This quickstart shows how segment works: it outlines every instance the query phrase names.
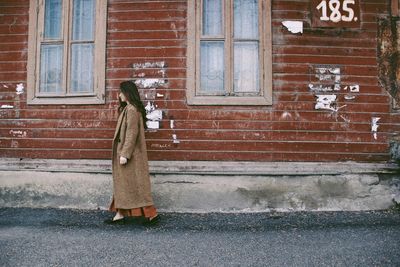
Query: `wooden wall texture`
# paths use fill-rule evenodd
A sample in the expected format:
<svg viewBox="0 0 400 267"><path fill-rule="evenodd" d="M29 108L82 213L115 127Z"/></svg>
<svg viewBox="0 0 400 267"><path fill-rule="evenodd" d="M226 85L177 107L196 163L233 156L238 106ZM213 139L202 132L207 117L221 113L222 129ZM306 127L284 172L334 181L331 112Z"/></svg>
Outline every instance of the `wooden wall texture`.
<svg viewBox="0 0 400 267"><path fill-rule="evenodd" d="M310 0L272 0L273 64L273 105L261 107L227 106L187 106L186 101L186 24L187 0L139 0L135 1L109 0L108 7L106 105L65 106L61 105L26 105L26 76L29 11L29 1L0 0L0 105L13 105L12 109L0 109L0 157L76 159L80 158L111 159L111 141L115 127L118 87L121 81L136 78L159 78L162 73L168 80L168 84L157 87L157 92L165 96L154 101L164 114L160 130L146 132L150 160L238 160L261 161L384 161L389 159L389 142L393 134L400 131L400 116L390 110L390 98L385 90L378 85L377 68L377 17L388 14L389 6L387 0L361 0L361 29L312 29L310 25ZM326 110L315 110L316 96L307 88L310 81L310 67L314 64L340 65L342 84L360 84L360 91L352 101L344 100L345 91L339 91L338 96L340 105L347 105L336 114ZM305 27L303 35L290 33L282 24L282 20L302 20ZM381 117L376 140L371 132L371 117ZM25 93L17 95L15 90L18 83L25 85ZM166 66L149 68L145 63L164 62ZM180 144L172 143L172 134L176 134ZM170 119L174 120L174 129L170 128Z"/></svg>

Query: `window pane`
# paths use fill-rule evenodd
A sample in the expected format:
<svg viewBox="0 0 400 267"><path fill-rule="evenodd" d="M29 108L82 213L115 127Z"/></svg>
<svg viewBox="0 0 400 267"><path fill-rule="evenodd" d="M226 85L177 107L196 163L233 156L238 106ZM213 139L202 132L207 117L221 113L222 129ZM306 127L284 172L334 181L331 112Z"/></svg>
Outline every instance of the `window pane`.
<svg viewBox="0 0 400 267"><path fill-rule="evenodd" d="M202 41L201 44L201 61L200 59L201 69L200 73L201 77L200 85L202 93L224 93L224 42L218 42Z"/></svg>
<svg viewBox="0 0 400 267"><path fill-rule="evenodd" d="M234 92L259 92L259 53L258 42L235 42L234 45Z"/></svg>
<svg viewBox="0 0 400 267"><path fill-rule="evenodd" d="M244 39L258 39L258 0L234 0L234 37Z"/></svg>
<svg viewBox="0 0 400 267"><path fill-rule="evenodd" d="M93 92L93 52L94 44L72 44L71 73L71 93Z"/></svg>
<svg viewBox="0 0 400 267"><path fill-rule="evenodd" d="M62 10L62 0L46 0L45 3L45 8L44 37L46 39L61 39L61 32Z"/></svg>
<svg viewBox="0 0 400 267"><path fill-rule="evenodd" d="M62 82L62 72L63 50L63 45L42 45L41 48L40 78L39 92L43 93L60 93L62 90L61 84Z"/></svg>
<svg viewBox="0 0 400 267"><path fill-rule="evenodd" d="M94 25L95 15L95 0L74 0L73 15L73 32L72 36L73 40L93 40Z"/></svg>
<svg viewBox="0 0 400 267"><path fill-rule="evenodd" d="M203 35L212 36L221 35L223 34L222 27L222 0L204 0L203 3Z"/></svg>

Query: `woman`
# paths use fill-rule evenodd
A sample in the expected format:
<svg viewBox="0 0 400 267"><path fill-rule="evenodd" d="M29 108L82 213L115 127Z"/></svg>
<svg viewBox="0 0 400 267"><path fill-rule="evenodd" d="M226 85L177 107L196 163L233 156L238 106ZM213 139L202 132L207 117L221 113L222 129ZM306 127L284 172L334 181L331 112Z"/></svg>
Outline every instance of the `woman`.
<svg viewBox="0 0 400 267"><path fill-rule="evenodd" d="M151 193L151 188L145 139L144 130L146 126L146 113L137 88L133 82L129 81L125 81L120 84L120 88L119 99L120 105L118 109L119 115L118 121L113 141L112 171L113 175L113 198L109 210L116 213L113 219L105 221L108 223L123 223L126 217L135 217L142 216L146 218L146 224L153 224L159 220L156 209L153 204Z"/></svg>

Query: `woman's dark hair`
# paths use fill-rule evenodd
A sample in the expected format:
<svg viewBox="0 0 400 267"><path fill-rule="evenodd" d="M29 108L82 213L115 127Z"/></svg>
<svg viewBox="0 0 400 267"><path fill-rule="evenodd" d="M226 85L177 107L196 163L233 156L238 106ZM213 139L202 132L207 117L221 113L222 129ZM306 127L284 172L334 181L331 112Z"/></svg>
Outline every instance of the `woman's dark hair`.
<svg viewBox="0 0 400 267"><path fill-rule="evenodd" d="M137 87L135 83L131 81L125 81L120 84L120 89L121 91L124 95L129 103L136 107L138 110L142 115L145 129L147 128L146 123L147 119L146 116L146 112L143 104L141 100L140 99L140 95L138 91ZM118 112L121 113L127 104L126 102L122 102L120 98L119 99L119 105Z"/></svg>

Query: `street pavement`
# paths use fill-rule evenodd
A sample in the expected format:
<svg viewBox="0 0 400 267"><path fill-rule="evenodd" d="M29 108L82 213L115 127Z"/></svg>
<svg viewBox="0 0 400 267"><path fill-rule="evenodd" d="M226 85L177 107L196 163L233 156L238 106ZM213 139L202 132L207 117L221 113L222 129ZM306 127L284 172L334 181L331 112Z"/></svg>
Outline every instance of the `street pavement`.
<svg viewBox="0 0 400 267"><path fill-rule="evenodd" d="M162 213L160 223L150 227L134 222L123 225L107 225L102 222L113 215L105 211L91 211L59 209L0 208L0 266L400 266L400 213L396 211L362 212L316 212L223 214L219 213L196 214Z"/></svg>

